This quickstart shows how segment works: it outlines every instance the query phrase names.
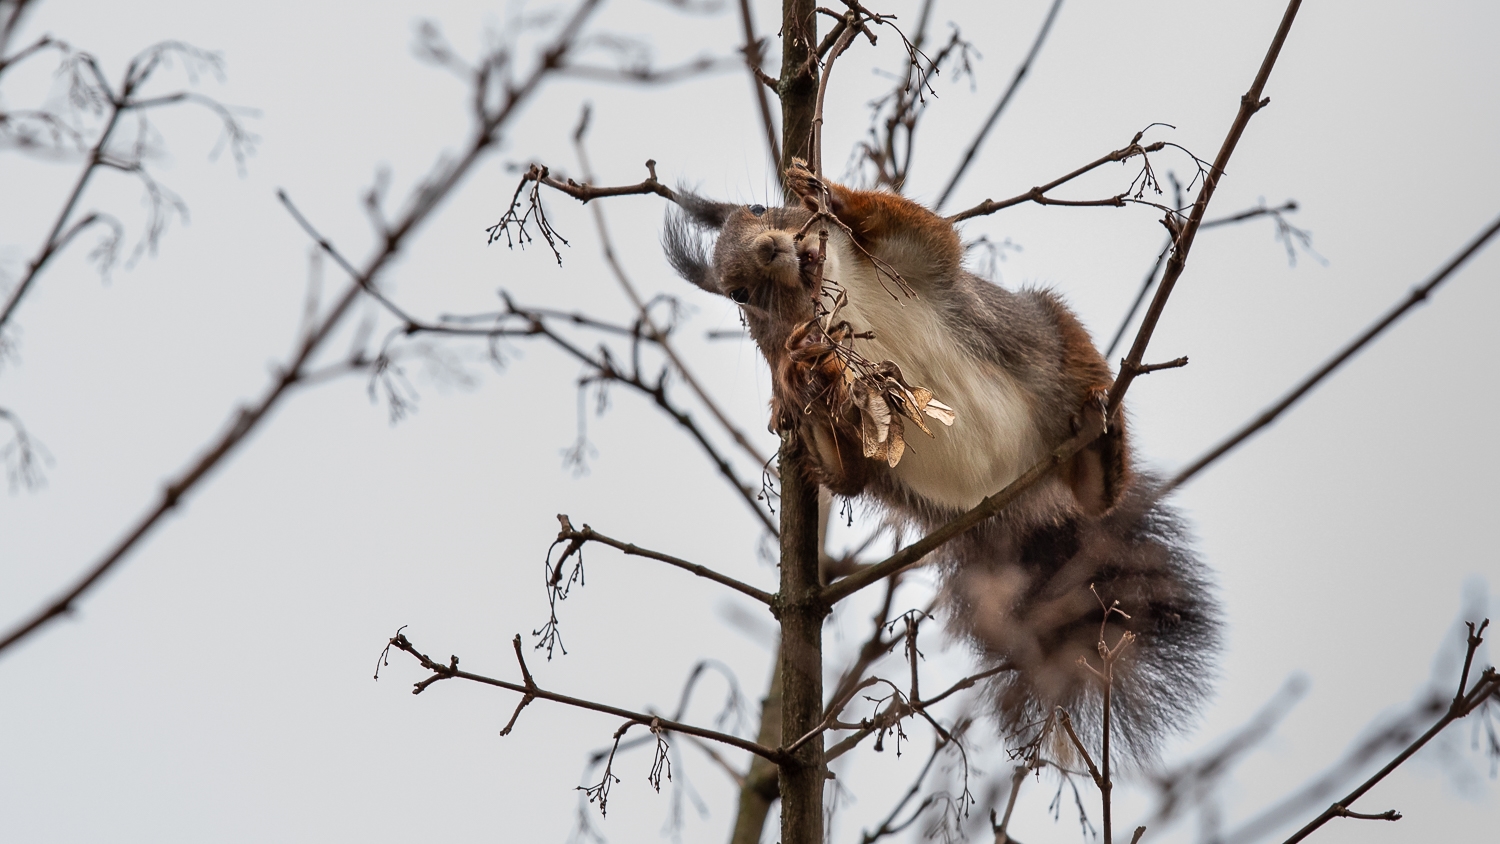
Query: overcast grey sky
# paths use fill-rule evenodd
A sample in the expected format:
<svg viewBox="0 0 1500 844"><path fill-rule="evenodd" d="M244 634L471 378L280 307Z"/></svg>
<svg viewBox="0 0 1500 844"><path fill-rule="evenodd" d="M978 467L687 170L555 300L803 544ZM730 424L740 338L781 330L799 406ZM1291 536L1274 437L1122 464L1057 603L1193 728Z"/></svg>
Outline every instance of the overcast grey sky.
<svg viewBox="0 0 1500 844"><path fill-rule="evenodd" d="M0 837L7 841L563 841L573 826L583 759L617 728L616 720L534 703L508 738L496 737L516 700L501 691L444 683L414 698L415 665L399 657L372 683L376 655L398 626L435 656L458 653L473 670L514 678L509 641L547 619L541 574L556 515L774 587L753 520L690 440L639 397L615 389L607 414L587 420L596 455L582 477L563 468L560 452L574 440L578 367L541 343L510 343L503 373L462 345L469 388L410 371L421 402L399 425L354 377L298 393L71 616L0 657ZM432 19L468 57L552 3L55 3L33 12L16 45L50 32L95 55L113 80L140 48L174 38L223 54L228 80L200 79L196 90L259 113L244 120L261 140L242 177L227 157L209 161L219 127L201 108L160 111L152 171L191 207L191 223L172 222L158 252L100 282L80 242L48 268L8 329L20 350L0 371L0 407L16 412L53 457L45 487L0 497L0 624L7 628L82 571L154 501L161 483L220 431L233 406L257 393L296 335L309 274L309 243L274 197L281 187L345 253L363 258L375 244L359 201L381 167L390 169L392 206L468 129L462 82L412 56L416 24ZM1215 703L1168 758L1178 758L1241 724L1293 674L1311 679L1305 699L1227 784L1222 820L1231 829L1329 763L1371 723L1457 670L1437 655L1465 604L1482 608L1496 587L1496 509L1500 256L1493 248L1295 411L1178 494L1217 579L1230 624ZM1292 267L1268 220L1203 233L1153 342L1151 360L1189 355L1191 365L1137 382L1129 403L1142 457L1165 470L1186 463L1269 402L1422 279L1500 212L1500 7L1488 2L1320 2L1306 3L1213 205L1217 215L1294 198L1318 258L1301 251ZM493 310L496 294L628 320L629 306L603 265L588 208L548 195L547 212L571 244L562 258L484 243L516 183L507 165L538 160L577 174L570 138L582 104L592 103L591 155L601 182L637 182L652 157L663 180L727 199L766 202L774 187L744 72L733 70L654 90L555 80L530 104L496 153L432 219L386 277L389 292L420 315ZM1117 147L1153 121L1152 135L1212 158L1283 11L1279 2L1069 0L1039 60L949 207L1020 193ZM695 660L721 659L751 697L763 690L771 654L756 607L685 575L599 549L590 554L587 585L561 608L568 656L530 662L542 685L631 707L671 709ZM1019 207L965 224L964 235L1011 241L999 281L1059 288L1097 336L1111 334L1163 239L1156 211ZM766 453L767 372L750 343L705 336L738 325L733 304L690 291L661 260L661 199L629 196L603 204L623 263L641 289L678 295L694 309L679 338L702 380ZM934 33L956 20L981 54L973 81L939 78L908 192L931 201L1027 48L1049 4L937 2ZM1500 820L1496 783L1467 726L1447 737L1453 762L1426 751L1366 798L1364 811L1401 810L1399 824L1339 822L1318 834L1324 843L1471 839ZM0 152L0 284L13 284L42 241L78 167ZM732 9L686 14L659 2L615 0L589 26L649 42L655 65L733 53L739 26ZM899 49L885 37L842 60L830 96L825 159L837 174ZM837 770L857 799L834 823L834 840L856 840L921 764L928 735L917 730L912 753L861 754ZM614 841L655 841L674 798L645 784L649 756L626 755L602 831ZM721 841L732 818L732 783L684 741L679 770L709 809L701 818L686 797L684 841ZM1079 840L1070 807L1052 821L1049 784L1023 793L1014 833L1025 842ZM0 107L24 109L61 94L42 57L0 81ZM122 217L133 245L144 223L138 183L107 173L84 199ZM857 649L869 606L857 601L830 621L831 666ZM1119 166L1068 189L1075 198L1115 194L1135 170ZM930 670L960 676L964 655L933 643ZM1145 794L1127 783L1118 815L1128 823L1150 810ZM689 714L710 723L725 689L713 679ZM1194 841L1191 821L1145 840ZM161 93L188 84L179 67L159 74ZM1156 166L1187 175L1188 158L1163 154ZM777 3L755 3L759 26L769 33ZM328 296L346 281L332 265L322 268ZM910 21L916 2L880 5Z"/></svg>

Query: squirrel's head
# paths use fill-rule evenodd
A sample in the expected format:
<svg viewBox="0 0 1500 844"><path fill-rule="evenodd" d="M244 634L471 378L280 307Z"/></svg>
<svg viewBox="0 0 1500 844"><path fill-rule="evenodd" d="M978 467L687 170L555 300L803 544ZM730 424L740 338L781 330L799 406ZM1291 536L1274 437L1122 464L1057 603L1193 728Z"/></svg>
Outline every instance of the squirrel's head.
<svg viewBox="0 0 1500 844"><path fill-rule="evenodd" d="M754 332L777 325L787 328L812 317L813 276L818 246L816 236L795 237L810 215L801 207L769 208L765 206L710 202L687 193L679 196L680 212L668 216L663 242L670 264L686 279L706 291L727 297L742 306ZM707 237L716 236L710 259Z"/></svg>

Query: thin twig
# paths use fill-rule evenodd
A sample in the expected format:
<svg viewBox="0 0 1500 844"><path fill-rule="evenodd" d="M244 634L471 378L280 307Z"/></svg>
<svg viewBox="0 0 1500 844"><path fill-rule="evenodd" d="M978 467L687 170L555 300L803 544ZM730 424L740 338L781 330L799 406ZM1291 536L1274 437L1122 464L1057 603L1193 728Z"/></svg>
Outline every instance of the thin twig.
<svg viewBox="0 0 1500 844"><path fill-rule="evenodd" d="M648 303L642 299L620 262L614 249L602 205L592 205L593 216L600 239L602 252L616 279L638 312L638 321L647 329L646 336L659 347L671 362L683 381L741 449L757 464L765 465L769 460L728 417L708 394L678 353L664 330L657 325L651 314ZM585 180L592 180L592 170L584 139L587 130L587 108L574 137L576 150Z"/></svg>
<svg viewBox="0 0 1500 844"><path fill-rule="evenodd" d="M86 223L73 227L66 236L62 236L70 218L91 178L103 161L104 149L118 125L123 109L112 93L105 89L110 98L110 113L98 139L87 155L87 162L64 203L38 253L28 264L25 272L0 308L0 331L4 328L42 270L54 255L58 253Z"/></svg>
<svg viewBox="0 0 1500 844"><path fill-rule="evenodd" d="M1286 212L1298 210L1299 206L1295 200L1288 200L1279 206L1269 207L1262 204L1238 213L1212 220L1205 221L1200 228L1207 229L1242 222L1264 216L1278 216Z"/></svg>
<svg viewBox="0 0 1500 844"><path fill-rule="evenodd" d="M1152 288L1170 253L1175 240L1175 232L1168 226L1168 235L1152 266L1142 281L1138 294L1127 311L1104 354L1106 360L1111 358ZM1183 205L1182 186L1174 173L1168 173L1173 190L1173 206L1180 209ZM1222 224L1225 220L1206 222L1204 226Z"/></svg>
<svg viewBox="0 0 1500 844"><path fill-rule="evenodd" d="M1044 42L1062 5L1062 0L1054 0L1031 47L1010 83L963 157L934 206L934 211L942 208L965 173L985 139L996 123L1030 69Z"/></svg>
<svg viewBox="0 0 1500 844"><path fill-rule="evenodd" d="M1279 400L1241 428L1177 473L1158 491L1162 496L1185 483L1204 469L1273 422L1311 390L1417 305L1424 303L1431 293L1500 231L1499 217L1426 281L1412 290L1405 299L1393 307Z"/></svg>
<svg viewBox="0 0 1500 844"><path fill-rule="evenodd" d="M749 0L738 0L745 40L744 53L744 60L750 76L750 81L756 100L766 135L767 148L773 170L781 167L781 150L764 80L766 76L762 68L761 42L756 36Z"/></svg>
<svg viewBox="0 0 1500 844"><path fill-rule="evenodd" d="M1348 807L1386 777L1450 724L1466 716L1489 701L1490 697L1500 693L1500 676L1493 667L1487 668L1471 689L1466 689L1467 674L1474 653L1482 642L1482 633L1489 622L1487 618L1477 627L1469 622L1468 648L1463 676L1456 695L1447 712L1427 731L1408 746L1385 766L1286 840L1283 844L1296 844L1336 816L1363 819L1396 820L1401 816L1393 810L1373 815L1350 812Z"/></svg>
<svg viewBox="0 0 1500 844"><path fill-rule="evenodd" d="M210 442L202 454L167 483L158 502L68 588L13 627L0 641L1 653L51 621L71 612L78 600L123 559L218 465L238 448L301 379L315 355L343 321L362 292L394 260L410 236L446 196L450 195L498 140L501 129L531 96L571 47L583 25L602 0L582 0L529 75L507 91L505 99L492 111L484 111L462 157L439 165L430 180L420 185L399 222L388 232L381 249L369 261L315 329L308 332L293 355L282 366L260 397L253 403L237 408L231 415L225 432Z"/></svg>
<svg viewBox="0 0 1500 844"><path fill-rule="evenodd" d="M1187 365L1189 360L1185 355L1169 361L1155 364L1131 364L1127 361L1122 360L1121 365L1122 369L1128 367L1137 375L1142 375L1167 369L1181 368Z"/></svg>
<svg viewBox="0 0 1500 844"><path fill-rule="evenodd" d="M866 670L876 661L891 651L900 637L887 637L883 634L889 621L895 592L900 583L900 576L887 579L885 594L880 606L871 620L871 634L862 645L854 661L842 673L833 687L832 701L848 699L849 690L862 682Z"/></svg>
<svg viewBox="0 0 1500 844"><path fill-rule="evenodd" d="M894 724L910 716L919 715L925 718L941 733L947 734L927 712L929 708L958 692L972 687L983 679L1014 668L1006 663L959 680L943 692L929 699L920 700L900 691L888 681L875 677L868 677L848 689L841 698L835 700L825 711L824 720L786 749L789 754L822 733L837 729L853 729L853 733L826 751L825 756L828 762L851 749L870 734L890 728ZM855 693L878 683L890 685L895 692L886 708L870 719L866 719L858 724L844 724L835 717L853 698Z"/></svg>
<svg viewBox="0 0 1500 844"><path fill-rule="evenodd" d="M1142 146L1139 142L1143 133L1138 133L1131 143L1120 149L1115 150L1056 179L1010 198L998 201L987 199L973 207L948 217L949 222L956 223L976 217L988 215L1003 209L1028 202L1044 205L1054 205L1080 207L1085 206L1100 206L1123 207L1131 202L1129 194L1124 193L1097 200L1064 200L1047 197L1047 193L1060 186L1109 163L1122 162L1136 156L1144 156L1164 149L1168 144L1162 140Z"/></svg>
<svg viewBox="0 0 1500 844"><path fill-rule="evenodd" d="M546 185L585 203L597 198L632 195L654 194L675 202L679 201L676 192L658 181L655 169L657 162L653 159L647 160L648 177L640 182L632 185L612 186L596 186L586 182L581 184L572 179L560 180L552 177L547 166L533 163L522 176L522 185L529 180Z"/></svg>
<svg viewBox="0 0 1500 844"><path fill-rule="evenodd" d="M724 585L769 606L775 602L775 596L771 593L757 588L703 566L670 555L644 548L603 535L585 524L581 530L564 528L558 535L557 542L595 542L615 548L630 556L636 556L660 561L689 572L695 575Z"/></svg>
<svg viewBox="0 0 1500 844"><path fill-rule="evenodd" d="M824 61L823 70L819 79L815 102L815 109L812 121L811 157L810 168L819 179L823 177L822 154L822 127L824 119L824 104L830 76L835 62L847 48L859 30L858 21L858 13L852 11L845 14L845 28L833 45Z"/></svg>
<svg viewBox="0 0 1500 844"><path fill-rule="evenodd" d="M151 201L151 218L142 246L154 246L165 224L165 219L157 216L164 198L177 206L178 211L185 214L185 207L156 182L141 162L142 149L138 142L131 159L114 156L107 150L122 117L131 112L142 113L158 107L187 103L203 105L221 118L236 160L242 163L246 148L253 145L253 137L240 128L231 110L212 98L186 91L136 100L137 93L150 79L165 52L184 53L191 60L214 62L210 55L178 42L163 42L140 52L131 60L116 93L92 56L76 53L76 60L89 70L95 87L90 93L108 112L97 139L84 155L85 163L36 255L27 264L25 272L0 306L0 332L7 325L44 268L83 230L99 222L115 227L118 242L120 225L107 215L95 211L68 225L94 175L101 167L132 174L144 182ZM64 43L45 37L0 64L0 70L44 47L57 47L69 56L70 51ZM107 248L100 269L107 268L115 252Z"/></svg>
<svg viewBox="0 0 1500 844"><path fill-rule="evenodd" d="M513 639L513 646L527 691L522 697L508 722L501 730L499 735L503 737L511 733L521 713L536 697L534 691L538 688L524 661L521 636L517 633Z"/></svg>
<svg viewBox="0 0 1500 844"><path fill-rule="evenodd" d="M1016 765L1012 775L1012 784L1003 816L997 821L995 812L991 810L991 826L995 836L995 844L1011 844L1015 841L1008 835L1008 828L1019 793L1020 787L1029 771L1033 769L1031 765Z"/></svg>
<svg viewBox="0 0 1500 844"><path fill-rule="evenodd" d="M1185 267L1187 257L1219 181L1225 173L1229 160L1252 116L1271 102L1268 98L1262 98L1262 93L1300 7L1301 0L1290 1L1250 89L1242 96L1238 113L1209 170L1205 175L1190 215L1177 237L1173 252L1153 300L1145 315L1126 361L1138 365L1142 360L1155 327L1175 286ZM1125 393L1135 376L1130 370L1121 371L1111 390L1106 415L1111 417L1118 409Z"/></svg>
<svg viewBox="0 0 1500 844"><path fill-rule="evenodd" d="M909 818L898 824L897 818L911 800L920 792L923 782L942 752L948 743L940 737L934 743L934 747L927 760L901 799L897 801L886 817L873 832L866 831L861 833L861 844L871 844L883 837L897 834L916 821L933 802L932 796L922 802Z"/></svg>
<svg viewBox="0 0 1500 844"><path fill-rule="evenodd" d="M1142 282L1138 294L1127 311L1105 352L1106 359L1111 358L1139 309L1148 295L1172 248L1174 237L1170 234ZM1263 204L1225 217L1206 221L1200 226L1200 230L1239 223L1264 216L1272 216L1280 222L1282 213L1297 210L1298 204L1292 199L1279 206L1269 207ZM1178 197L1173 206L1181 207L1180 191L1181 187L1174 176L1171 180Z"/></svg>
<svg viewBox="0 0 1500 844"><path fill-rule="evenodd" d="M404 324L399 332L407 336L424 333L492 338L507 337L542 337L596 371L597 377L628 385L649 397L693 437L725 478L768 530L775 534L775 526L756 501L755 492L736 475L732 466L698 427L690 415L673 405L666 396L664 379L649 384L638 370L629 374L620 371L607 356L595 357L552 330L545 322L545 317L551 316L579 325L628 336L638 341L644 339L663 347L666 333L651 325L654 336L643 335L639 327L625 328L579 314L518 306L503 294L506 310L498 314L442 317L436 324L415 316L366 281L360 281L359 287ZM314 242L342 268L356 279L362 278L349 260L305 218L283 190L277 194L288 211ZM516 317L522 321L521 327L508 327L500 321L507 317ZM493 323L482 328L466 325L482 319ZM705 400L713 411L717 406Z"/></svg>
<svg viewBox="0 0 1500 844"><path fill-rule="evenodd" d="M1090 775L1096 786L1102 791L1104 787L1104 780L1102 774L1083 743L1076 733L1070 715L1060 707L1057 711L1059 721L1070 740L1083 759Z"/></svg>
<svg viewBox="0 0 1500 844"><path fill-rule="evenodd" d="M646 725L658 724L663 729L714 741L741 749L778 763L784 762L785 758L776 751L730 734L588 700L561 694L543 689L533 683L522 685L460 670L458 657L451 657L447 664L437 662L418 650L403 633L399 632L388 642L388 647L410 654L426 669L433 672L432 676L414 684L413 694L419 694L436 682L447 679L461 679L492 686L579 708L625 718L630 722Z"/></svg>

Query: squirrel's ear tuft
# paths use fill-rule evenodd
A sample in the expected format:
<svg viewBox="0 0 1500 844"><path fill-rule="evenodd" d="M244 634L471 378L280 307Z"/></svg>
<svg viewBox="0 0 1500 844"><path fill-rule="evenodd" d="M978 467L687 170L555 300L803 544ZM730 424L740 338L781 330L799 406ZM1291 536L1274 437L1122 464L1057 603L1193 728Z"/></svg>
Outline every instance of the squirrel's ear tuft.
<svg viewBox="0 0 1500 844"><path fill-rule="evenodd" d="M701 228L693 218L683 214L672 212L667 216L662 242L668 261L677 273L701 289L713 293L721 293L715 282L707 245Z"/></svg>
<svg viewBox="0 0 1500 844"><path fill-rule="evenodd" d="M731 213L742 206L736 204L710 201L685 190L679 190L676 201L691 223L699 227L715 230L721 230Z"/></svg>

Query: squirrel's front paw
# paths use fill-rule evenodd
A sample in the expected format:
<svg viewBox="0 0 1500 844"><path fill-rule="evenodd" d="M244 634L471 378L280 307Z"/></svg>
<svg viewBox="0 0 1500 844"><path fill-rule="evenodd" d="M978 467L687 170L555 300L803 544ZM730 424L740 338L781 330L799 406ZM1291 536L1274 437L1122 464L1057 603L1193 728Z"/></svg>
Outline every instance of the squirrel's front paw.
<svg viewBox="0 0 1500 844"><path fill-rule="evenodd" d="M837 339L826 336L816 320L811 320L792 332L785 343L786 355L780 357L775 366L777 390L791 402L805 411L817 403L829 408L842 407L846 403L844 368L836 353Z"/></svg>
<svg viewBox="0 0 1500 844"><path fill-rule="evenodd" d="M803 204L811 210L817 210L821 199L827 189L824 184L807 166L805 162L799 159L794 159L786 172L786 177L788 189L802 200Z"/></svg>
<svg viewBox="0 0 1500 844"><path fill-rule="evenodd" d="M1097 387L1089 390L1079 409L1072 418L1072 430L1076 434L1087 428L1097 424L1102 429L1100 433L1108 433L1110 428L1109 421L1107 416L1109 387Z"/></svg>

